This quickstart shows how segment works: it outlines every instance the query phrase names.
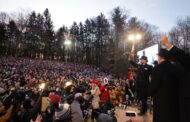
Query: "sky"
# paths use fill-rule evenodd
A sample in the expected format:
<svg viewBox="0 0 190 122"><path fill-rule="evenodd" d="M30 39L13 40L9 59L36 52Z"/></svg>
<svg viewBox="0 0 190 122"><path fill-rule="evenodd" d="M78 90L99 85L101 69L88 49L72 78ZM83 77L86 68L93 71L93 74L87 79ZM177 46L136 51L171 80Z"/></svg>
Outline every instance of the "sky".
<svg viewBox="0 0 190 122"><path fill-rule="evenodd" d="M170 31L176 24L177 23L177 19L182 18L186 16L190 16L190 0L0 0L0 12L5 12L10 13L19 12L25 10L33 10L37 12L43 13L43 11L47 8L49 9L55 29L57 29L63 25L70 27L73 23L74 21L78 22L76 23L83 22L88 18L94 17L98 16L101 12L110 20L111 11L116 7L119 6L128 10L131 17L136 17L141 20L149 23L158 27L160 31L168 33L166 32Z"/></svg>

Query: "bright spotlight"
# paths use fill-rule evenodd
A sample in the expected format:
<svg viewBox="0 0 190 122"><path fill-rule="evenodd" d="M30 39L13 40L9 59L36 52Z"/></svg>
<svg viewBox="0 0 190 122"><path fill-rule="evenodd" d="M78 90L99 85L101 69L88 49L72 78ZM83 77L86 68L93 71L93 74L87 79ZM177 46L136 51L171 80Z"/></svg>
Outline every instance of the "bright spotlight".
<svg viewBox="0 0 190 122"><path fill-rule="evenodd" d="M71 45L71 41L70 40L66 40L64 43L64 45L68 46Z"/></svg>
<svg viewBox="0 0 190 122"><path fill-rule="evenodd" d="M132 34L128 36L128 40L132 41L135 40L135 36Z"/></svg>
<svg viewBox="0 0 190 122"><path fill-rule="evenodd" d="M136 36L136 40L140 40L142 37L142 35L138 34Z"/></svg>

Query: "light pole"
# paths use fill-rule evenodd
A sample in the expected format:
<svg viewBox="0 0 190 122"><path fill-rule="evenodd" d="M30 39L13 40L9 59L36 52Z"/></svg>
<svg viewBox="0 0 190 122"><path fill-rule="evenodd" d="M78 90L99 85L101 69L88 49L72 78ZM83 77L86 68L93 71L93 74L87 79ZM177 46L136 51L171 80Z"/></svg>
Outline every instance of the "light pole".
<svg viewBox="0 0 190 122"><path fill-rule="evenodd" d="M68 55L68 51L71 44L71 41L69 40L65 40L64 43L65 46L67 51L65 52L67 52L66 55L66 62L67 64Z"/></svg>
<svg viewBox="0 0 190 122"><path fill-rule="evenodd" d="M132 43L131 55L133 58L134 61L135 49L135 42L136 42L142 39L142 35L138 33L132 33L134 34L129 34L128 36L128 40L133 42Z"/></svg>

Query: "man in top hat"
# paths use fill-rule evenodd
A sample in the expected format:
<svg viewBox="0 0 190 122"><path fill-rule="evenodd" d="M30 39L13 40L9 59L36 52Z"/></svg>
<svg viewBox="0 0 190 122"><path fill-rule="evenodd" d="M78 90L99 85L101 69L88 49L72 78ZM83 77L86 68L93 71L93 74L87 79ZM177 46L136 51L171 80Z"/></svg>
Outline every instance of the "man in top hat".
<svg viewBox="0 0 190 122"><path fill-rule="evenodd" d="M137 94L137 99L141 101L142 103L139 115L144 115L146 113L147 109L147 87L148 89L149 79L151 78L149 78L153 68L152 66L147 64L148 60L146 56L142 56L140 59L140 65L139 65L132 61L130 61L132 65L138 68L137 76L136 78Z"/></svg>
<svg viewBox="0 0 190 122"><path fill-rule="evenodd" d="M185 122L190 121L190 81L189 83L190 75L190 53L186 53L186 52L173 45L170 42L168 38L169 37L164 36L162 38L161 36L160 42L168 51L168 53L171 59L176 61L177 62L185 69L185 73L187 73L182 77L184 78L180 81L179 88L179 96L180 114L180 122Z"/></svg>
<svg viewBox="0 0 190 122"><path fill-rule="evenodd" d="M148 94L153 97L153 122L177 122L179 121L179 117L178 112L179 112L178 99L178 71L176 67L172 64L170 62L168 59L168 51L164 49L160 49L159 53L158 54L158 64L153 70L151 77L151 81L148 88Z"/></svg>

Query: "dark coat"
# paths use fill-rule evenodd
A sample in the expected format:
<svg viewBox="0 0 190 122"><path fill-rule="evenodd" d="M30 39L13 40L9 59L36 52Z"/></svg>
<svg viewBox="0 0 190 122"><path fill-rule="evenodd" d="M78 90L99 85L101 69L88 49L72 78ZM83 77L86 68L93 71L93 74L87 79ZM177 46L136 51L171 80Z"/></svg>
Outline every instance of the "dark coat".
<svg viewBox="0 0 190 122"><path fill-rule="evenodd" d="M172 73L177 72L177 70L169 61L165 61L155 67L153 71L152 76L151 82L148 89L148 94L153 97L153 122L178 122L179 118L178 109L179 108L178 103L178 80L174 74Z"/></svg>
<svg viewBox="0 0 190 122"><path fill-rule="evenodd" d="M30 120L36 117L38 113L39 112L40 112L42 101L41 103L42 98L41 95L37 102L35 106L33 107L35 108L29 109L24 110L23 114L21 116L21 122L30 122Z"/></svg>
<svg viewBox="0 0 190 122"><path fill-rule="evenodd" d="M136 63L132 62L131 63L132 65L138 68L138 70L136 80L136 84L138 99L142 100L143 99L147 98L147 90L149 83L150 75L152 72L153 67L152 66L147 64L145 65L137 65Z"/></svg>
<svg viewBox="0 0 190 122"><path fill-rule="evenodd" d="M179 62L179 63L186 71L186 73L183 80L182 78L179 85L179 104L180 108L179 106L180 112L180 122L189 122L190 120L190 53L186 53L182 50L174 46L169 52L170 59L171 58L172 58Z"/></svg>
<svg viewBox="0 0 190 122"><path fill-rule="evenodd" d="M169 52L169 53L170 58L172 58L179 62L179 63L186 71L186 77L184 74L184 78L185 79L181 80L180 84L179 88L180 86L180 96L182 96L190 98L190 81L188 75L190 71L190 54L186 53L182 50L174 46Z"/></svg>

